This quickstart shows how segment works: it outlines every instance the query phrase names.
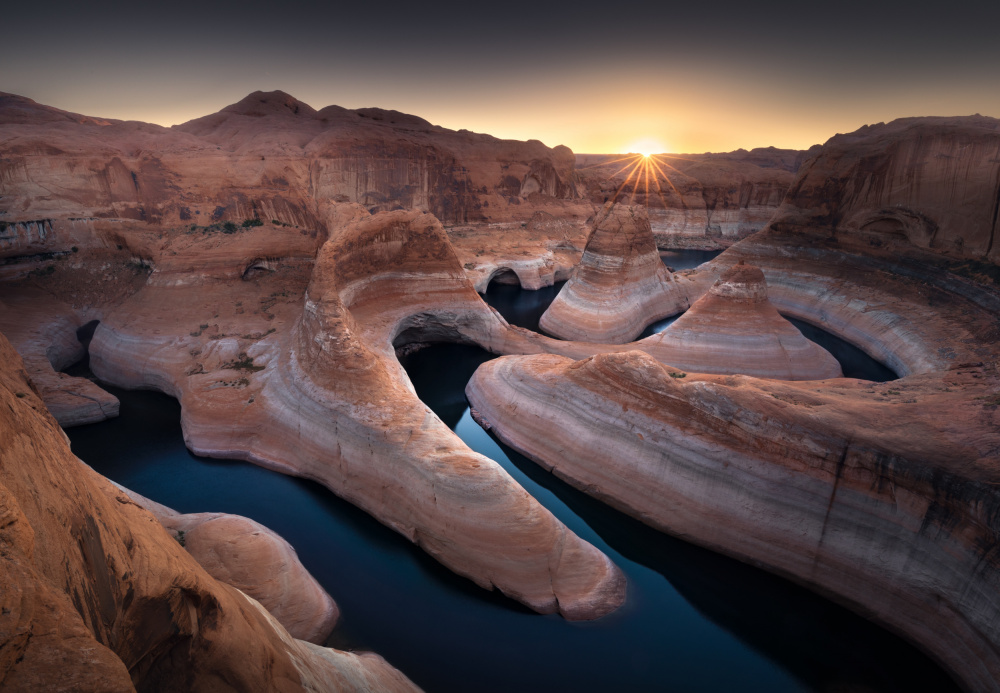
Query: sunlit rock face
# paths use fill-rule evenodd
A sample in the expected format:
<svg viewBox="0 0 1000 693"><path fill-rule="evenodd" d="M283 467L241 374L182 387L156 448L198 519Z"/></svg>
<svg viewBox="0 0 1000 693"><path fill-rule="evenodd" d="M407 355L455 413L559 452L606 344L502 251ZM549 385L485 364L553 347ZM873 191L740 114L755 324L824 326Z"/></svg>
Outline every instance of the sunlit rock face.
<svg viewBox="0 0 1000 693"><path fill-rule="evenodd" d="M638 352L596 355L583 361L547 356L506 357L481 366L466 390L480 417L504 441L583 489L665 531L770 568L841 600L908 637L936 657L970 690L996 690L1000 674L1000 572L993 551L1000 537L996 519L1000 433L998 360L1000 296L990 240L995 232L998 120L978 118L903 120L834 138L801 170L778 214L765 230L737 244L709 264L685 275L695 307L726 301L745 306L761 305L763 276L769 301L777 309L843 336L904 376L892 383L878 384L846 379L798 382L699 374ZM926 236L887 220L889 199L895 212L936 231ZM710 323L680 319L672 327L690 328L693 338L710 335ZM884 217L870 224L856 222L872 208Z"/></svg>
<svg viewBox="0 0 1000 693"><path fill-rule="evenodd" d="M282 92L257 92L219 112L169 129L144 123L104 120L63 112L11 94L0 94L0 139L5 153L0 169L5 194L0 202L0 257L66 249L87 241L87 224L108 228L110 219L174 226L203 225L250 219L273 220L314 231L324 231L330 204L356 201L372 211L411 208L431 212L447 223L528 220L538 208L585 218L590 206L574 209L573 153L565 147L550 148L537 141L521 142L434 126L417 117L378 109L348 110L333 106L318 111Z"/></svg>
<svg viewBox="0 0 1000 693"><path fill-rule="evenodd" d="M581 260L570 279L541 318L540 325L544 331L564 339L608 343L628 342L640 333L648 323L679 312L688 306L685 294L675 289L673 277L660 260L644 208L619 205L607 205L596 218Z"/></svg>
<svg viewBox="0 0 1000 693"><path fill-rule="evenodd" d="M786 380L814 380L841 377L840 365L826 350L805 338L794 326L781 316L768 299L764 273L757 267L738 263L726 270L706 294L699 299L674 323L661 333L641 341L643 350L665 363L680 369L706 373L739 374Z"/></svg>
<svg viewBox="0 0 1000 693"><path fill-rule="evenodd" d="M0 335L0 544L0 605L0 686L6 691L74 690L98 691L168 690L368 690L417 691L402 674L374 654L357 655L319 647L293 638L258 602L211 577L148 512L73 456L60 429L44 407L9 343Z"/></svg>
<svg viewBox="0 0 1000 693"><path fill-rule="evenodd" d="M725 247L763 228L774 214L799 168L815 151L782 150L772 147L715 154L673 154L654 155L646 161L624 159L618 156L577 155L578 172L589 199L597 205L613 200L628 204L640 204L646 207L656 243L661 248L686 248L709 249Z"/></svg>

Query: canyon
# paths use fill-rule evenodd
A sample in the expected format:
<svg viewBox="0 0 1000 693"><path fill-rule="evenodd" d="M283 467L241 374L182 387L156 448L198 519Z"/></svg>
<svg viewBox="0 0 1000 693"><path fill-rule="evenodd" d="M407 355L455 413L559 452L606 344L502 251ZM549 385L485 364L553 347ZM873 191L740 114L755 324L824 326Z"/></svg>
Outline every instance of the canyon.
<svg viewBox="0 0 1000 693"><path fill-rule="evenodd" d="M501 357L482 364L467 384L472 417L500 440L579 489L658 530L764 568L847 606L915 643L969 690L1000 690L996 486L1000 459L997 182L1000 178L1000 122L990 118L918 118L870 126L802 153L771 149L675 157L642 184L607 157L442 128L395 111L311 107L282 92L255 93L217 113L171 128L70 114L12 95L0 95L0 353L3 359L2 529L11 605L0 639L0 684L13 690L39 688L297 690L411 690L415 684L379 656L323 647L340 610L283 539L256 521L207 508L183 514L109 482L75 458L59 429L116 417L120 400L99 386L158 391L177 398L185 446L199 456L240 460L314 482L369 514L456 574L541 614L601 623L630 607L627 577L607 552L555 515L493 458L473 450L420 397L400 359L442 342L476 346ZM855 345L900 376L889 384L844 378L835 357L804 337L786 317L812 324ZM510 323L480 296L494 283L538 289L566 280L535 331ZM670 272L659 252L675 248L726 249L701 267ZM672 326L632 343L649 324L682 313ZM61 372L85 357L95 380Z"/></svg>

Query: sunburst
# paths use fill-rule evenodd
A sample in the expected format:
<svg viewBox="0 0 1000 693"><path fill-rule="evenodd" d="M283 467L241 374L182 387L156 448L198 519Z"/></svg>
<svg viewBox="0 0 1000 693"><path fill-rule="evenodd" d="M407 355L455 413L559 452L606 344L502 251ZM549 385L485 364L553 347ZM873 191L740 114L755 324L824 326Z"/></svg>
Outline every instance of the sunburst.
<svg viewBox="0 0 1000 693"><path fill-rule="evenodd" d="M623 172L627 172L624 179L617 185L614 195L607 201L614 204L625 189L631 184L633 195L643 192L647 200L651 194L659 197L664 207L668 207L661 179L678 197L682 197L680 192L671 180L668 171L680 173L678 169L670 164L666 159L691 161L689 159L646 151L646 152L633 153L621 158L595 164L584 168L593 168L601 166L612 166L624 161L622 166L606 177L610 180L616 180Z"/></svg>

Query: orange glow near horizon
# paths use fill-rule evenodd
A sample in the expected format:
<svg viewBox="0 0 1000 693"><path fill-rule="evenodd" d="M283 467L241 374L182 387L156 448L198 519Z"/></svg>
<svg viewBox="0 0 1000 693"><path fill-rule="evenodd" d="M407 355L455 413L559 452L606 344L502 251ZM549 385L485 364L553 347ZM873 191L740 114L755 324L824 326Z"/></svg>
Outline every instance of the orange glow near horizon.
<svg viewBox="0 0 1000 693"><path fill-rule="evenodd" d="M669 175L664 169L670 169L679 173L677 169L668 162L666 158L680 158L659 154L636 153L624 158L591 165L585 168L594 168L604 166L611 166L625 160L626 164L609 175L607 179L615 179L623 172L627 170L626 176L617 187L614 194L607 201L610 205L618 202L620 196L631 183L631 193L633 197L640 194L648 197L652 194L658 196L665 207L669 207L661 182L665 182L677 196L682 195L670 179Z"/></svg>

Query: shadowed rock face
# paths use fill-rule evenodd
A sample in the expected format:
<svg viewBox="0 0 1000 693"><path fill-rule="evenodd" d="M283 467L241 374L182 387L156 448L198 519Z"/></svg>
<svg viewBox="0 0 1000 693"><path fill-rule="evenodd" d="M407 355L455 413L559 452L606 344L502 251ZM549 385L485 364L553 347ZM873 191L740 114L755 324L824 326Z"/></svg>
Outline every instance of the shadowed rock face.
<svg viewBox="0 0 1000 693"><path fill-rule="evenodd" d="M573 275L541 318L540 325L543 330L562 339L609 343L627 342L639 334L648 323L678 313L689 305L680 292L672 291L673 277L660 260L646 214L642 208L608 205L596 218L582 258Z"/></svg>
<svg viewBox="0 0 1000 693"><path fill-rule="evenodd" d="M951 256L996 262L1000 261L1000 218L997 211L1000 198L1000 121L993 118L973 116L958 118L908 118L861 128L853 133L835 136L823 146L822 153L802 168L778 217L783 225L809 226L851 236L874 247L903 243Z"/></svg>
<svg viewBox="0 0 1000 693"><path fill-rule="evenodd" d="M246 517L222 513L198 513L182 514L125 488L118 487L136 503L153 514L160 522L213 578L238 589L259 602L294 638L317 644L325 642L339 618L339 609L333 600L308 572L299 560L293 547L270 529Z"/></svg>
<svg viewBox="0 0 1000 693"><path fill-rule="evenodd" d="M841 377L840 365L826 350L805 338L793 325L783 318L769 301L763 272L755 266L738 264L726 270L706 294L695 302L689 310L663 332L642 341L643 349L661 362L681 369L707 373L740 374L785 380L816 380Z"/></svg>
<svg viewBox="0 0 1000 693"><path fill-rule="evenodd" d="M895 383L914 404L900 406L884 395L891 386L870 387L858 381L840 380L803 384L730 377L688 375L685 379L640 352L600 355L578 362L555 356L503 357L480 366L466 391L480 418L503 441L579 488L664 531L763 566L832 595L910 637L949 667L972 690L995 690L1000 664L1000 564L994 550L1000 535L996 511L1000 506L996 485L997 409L975 401L1000 387L996 365L909 378ZM956 420L969 422L958 429L947 422Z"/></svg>
<svg viewBox="0 0 1000 693"><path fill-rule="evenodd" d="M1000 650L996 514L1000 440L998 355L1000 302L996 266L957 251L975 245L985 260L996 201L997 121L988 118L902 120L835 138L800 174L780 212L767 229L733 246L709 265L685 274L687 296L709 303L738 298L736 305L760 305L759 274L745 267L733 277L733 261L759 266L775 308L847 338L904 377L887 385L845 380L789 383L678 372L661 366L672 362L641 342L635 345L658 358L621 351L574 362L551 356L506 357L482 366L466 392L482 418L500 438L581 488L659 528L777 571L837 598L909 637L938 659L970 690L999 690ZM856 214L872 200L902 204L900 213L936 229L934 242L883 223L859 227ZM938 242L965 237L963 244Z"/></svg>
<svg viewBox="0 0 1000 693"><path fill-rule="evenodd" d="M58 426L45 410L7 340L0 336L0 535L0 582L0 686L6 691L70 690L130 691L135 690L375 690L414 691L415 687L377 655L357 655L321 648L293 638L256 601L210 577L157 521L118 489L73 457Z"/></svg>

